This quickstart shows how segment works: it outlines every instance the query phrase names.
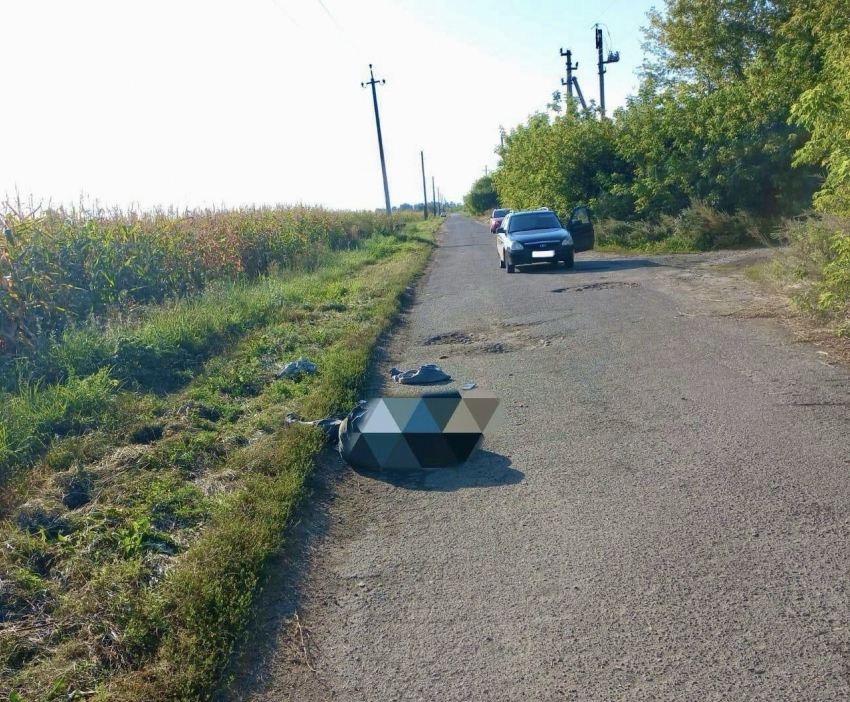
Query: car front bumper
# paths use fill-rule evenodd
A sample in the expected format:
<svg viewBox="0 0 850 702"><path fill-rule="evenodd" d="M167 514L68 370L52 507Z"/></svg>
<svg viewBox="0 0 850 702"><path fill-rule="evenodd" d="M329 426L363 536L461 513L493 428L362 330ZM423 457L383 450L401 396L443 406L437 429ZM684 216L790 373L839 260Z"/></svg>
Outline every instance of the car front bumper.
<svg viewBox="0 0 850 702"><path fill-rule="evenodd" d="M560 246L550 247L546 249L534 248L524 248L523 250L515 251L506 250L505 254L507 262L513 265L524 265L540 263L545 263L553 261L564 261L573 256L574 247L572 246ZM552 251L554 255L546 257L538 257L532 256L533 252L543 252L545 251Z"/></svg>

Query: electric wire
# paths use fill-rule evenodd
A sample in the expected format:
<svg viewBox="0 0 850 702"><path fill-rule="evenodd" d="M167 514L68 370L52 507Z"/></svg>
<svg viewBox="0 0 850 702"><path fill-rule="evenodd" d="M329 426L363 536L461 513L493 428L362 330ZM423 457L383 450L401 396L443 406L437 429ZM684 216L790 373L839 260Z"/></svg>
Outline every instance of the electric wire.
<svg viewBox="0 0 850 702"><path fill-rule="evenodd" d="M297 27L301 27L296 21L277 0L270 0L275 6L291 23Z"/></svg>

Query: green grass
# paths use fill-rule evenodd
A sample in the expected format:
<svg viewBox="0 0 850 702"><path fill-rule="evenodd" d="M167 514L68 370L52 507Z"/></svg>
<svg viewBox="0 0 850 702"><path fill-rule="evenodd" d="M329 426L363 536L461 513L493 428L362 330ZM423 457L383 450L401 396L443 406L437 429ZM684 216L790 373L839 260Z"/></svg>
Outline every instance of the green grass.
<svg viewBox="0 0 850 702"><path fill-rule="evenodd" d="M160 394L174 391L189 382L200 364L252 329L278 321L288 322L306 318L312 305L324 299L335 300L344 286L340 281L359 268L384 258L398 245L393 237L368 239L355 251L329 253L323 266L307 277L294 272L254 283L242 282L213 285L199 296L152 307L132 324L110 324L101 329L92 324L66 331L61 340L47 347L44 364L30 364L29 373L39 372L39 382L19 382L16 392L0 394L0 487L48 449L52 439L109 423L116 409L119 387Z"/></svg>
<svg viewBox="0 0 850 702"><path fill-rule="evenodd" d="M15 690L26 700L66 699L76 691L94 691L93 698L204 700L216 685L241 632L268 557L280 548L286 525L303 494L303 484L323 443L318 432L308 427L283 428L282 419L290 411L314 418L355 404L370 362L372 343L393 320L406 286L427 261L438 220L409 226L402 236L371 239L357 250L337 253L315 271L269 278L254 284L210 289L200 297L157 309L131 324L104 328L108 343L87 329L60 351L77 376L56 385L33 390L23 404L53 421L67 413L67 434L57 439L43 434L28 471L7 493L0 571L11 574L0 595L5 620L0 638L0 699ZM91 356L90 349L113 348L119 338L136 350L137 364L112 364L110 372L76 366ZM302 354L319 364L318 374L298 380L276 380L278 364ZM73 510L63 505L62 498L82 485L92 500ZM32 399L48 392L91 398L81 404L63 399ZM186 372L175 380L161 366L176 362ZM91 384L83 394L74 383ZM140 376L140 368L159 375Z"/></svg>

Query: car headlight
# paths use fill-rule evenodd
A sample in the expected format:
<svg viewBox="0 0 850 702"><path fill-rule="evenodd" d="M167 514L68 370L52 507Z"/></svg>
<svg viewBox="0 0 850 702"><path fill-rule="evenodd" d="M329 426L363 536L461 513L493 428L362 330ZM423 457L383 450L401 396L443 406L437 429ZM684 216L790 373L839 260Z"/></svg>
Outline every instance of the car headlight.
<svg viewBox="0 0 850 702"><path fill-rule="evenodd" d="M511 251L519 251L524 249L522 248L524 248L520 242L515 241L511 243L510 248Z"/></svg>
<svg viewBox="0 0 850 702"><path fill-rule="evenodd" d="M561 242L561 246L564 247L571 246L573 245L573 241L571 237L572 236L567 235Z"/></svg>

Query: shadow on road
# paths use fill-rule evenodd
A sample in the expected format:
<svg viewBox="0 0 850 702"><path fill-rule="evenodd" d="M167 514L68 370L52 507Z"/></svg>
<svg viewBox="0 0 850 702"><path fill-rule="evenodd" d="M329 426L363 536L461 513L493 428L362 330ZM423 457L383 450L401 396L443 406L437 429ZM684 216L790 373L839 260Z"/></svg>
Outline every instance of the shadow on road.
<svg viewBox="0 0 850 702"><path fill-rule="evenodd" d="M332 519L330 509L351 470L341 459L337 451L328 449L308 479L305 492L309 497L300 503L297 519L288 527L282 550L267 563L265 582L252 608L253 616L243 639L244 645L237 648L224 677L227 682L210 698L212 702L242 702L259 699L290 699L271 696L277 691L267 686L274 680L270 673L294 658L302 666L303 644L296 615L303 607L306 580L313 555L329 531ZM525 473L512 468L510 458L485 450L480 450L461 468L388 474L357 472L363 481L379 480L405 489L448 492L464 489L519 484ZM319 679L311 677L317 688L309 699L328 699ZM334 575L317 571L316 579L320 596L322 578ZM308 667L304 665L303 674L308 675Z"/></svg>
<svg viewBox="0 0 850 702"><path fill-rule="evenodd" d="M452 468L421 470L405 470L376 472L368 471L357 471L362 477L387 483L399 488L418 491L451 492L462 489L492 487L518 484L525 477L524 473L511 467L510 458L485 450L478 450L468 462L458 468Z"/></svg>
<svg viewBox="0 0 850 702"><path fill-rule="evenodd" d="M622 259L597 259L585 261L576 261L573 269L567 269L561 266L555 267L543 264L537 264L518 266L517 270L524 274L545 275L572 275L593 272L612 272L660 266L661 264L648 259L626 258Z"/></svg>

